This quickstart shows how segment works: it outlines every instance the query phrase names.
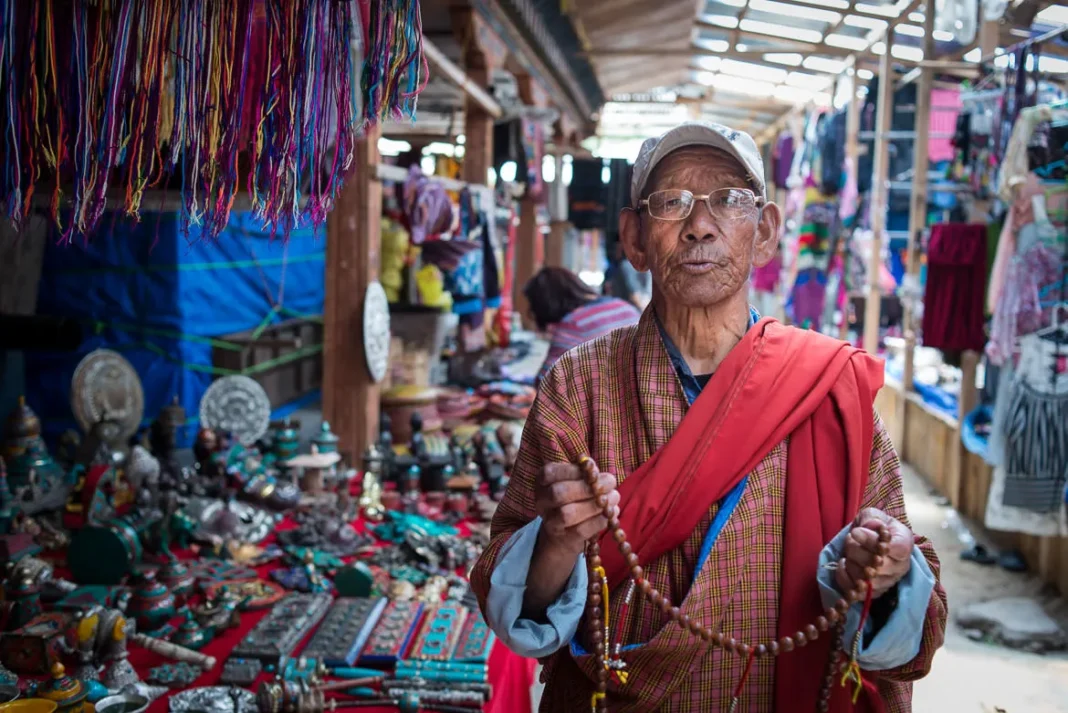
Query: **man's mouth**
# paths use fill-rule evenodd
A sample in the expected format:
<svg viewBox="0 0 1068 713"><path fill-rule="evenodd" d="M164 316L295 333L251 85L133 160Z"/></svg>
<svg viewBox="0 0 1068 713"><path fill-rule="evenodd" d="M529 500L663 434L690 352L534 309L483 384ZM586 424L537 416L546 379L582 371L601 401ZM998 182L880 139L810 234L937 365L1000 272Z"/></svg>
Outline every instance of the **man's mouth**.
<svg viewBox="0 0 1068 713"><path fill-rule="evenodd" d="M716 263L711 260L690 259L680 263L681 270L687 273L696 275L708 273L716 267Z"/></svg>

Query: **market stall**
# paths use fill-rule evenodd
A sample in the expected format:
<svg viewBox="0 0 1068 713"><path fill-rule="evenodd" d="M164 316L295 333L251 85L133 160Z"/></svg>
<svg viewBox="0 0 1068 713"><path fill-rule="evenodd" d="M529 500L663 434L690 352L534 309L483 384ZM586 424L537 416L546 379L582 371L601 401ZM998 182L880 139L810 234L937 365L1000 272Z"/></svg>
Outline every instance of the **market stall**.
<svg viewBox="0 0 1068 713"><path fill-rule="evenodd" d="M0 658L9 692L20 680L30 696L61 697L65 708L117 694L164 711L205 710L236 704L241 710L321 710L328 704L380 699L380 710L435 710L435 704L461 704L493 711L527 710L534 665L498 646L482 620L464 573L487 538L486 521L515 451L488 448L493 433L474 428L464 444L454 437L442 453L413 432L410 448L393 450L390 430L364 457L360 473L344 466L329 424L323 422L308 445L301 441L294 421L269 424L267 394L246 376L218 379L201 404L202 420L190 468L174 445L185 414L174 404L154 422L149 446L124 447L117 437L138 420L140 384L131 366L118 354L100 350L82 366L97 374L74 385L76 415L84 422L94 405L125 403L131 408L93 424L83 444L70 439L54 458L40 436L40 421L25 403L5 421L1 504L8 533L1 538L7 572Z"/></svg>
<svg viewBox="0 0 1068 713"><path fill-rule="evenodd" d="M1063 162L1066 121L1063 77L1042 71L1041 48L1064 35L1063 26L985 56L979 63L984 72L977 82L958 86L943 79L933 93L933 76L948 63L935 61L903 79L895 93L879 93L879 117L897 116L902 88L918 78L913 131L901 136L915 147L909 172L879 162L896 132L877 118L873 205L895 189L909 192L908 231L899 251L900 276L889 281L901 303L900 331L886 330L886 286L869 279L868 309L881 320L864 319L864 344L870 350L886 347L888 379L878 407L905 459L967 516L984 525L1002 549L1002 565L1016 569L1030 566L1046 581L1068 590L1068 550L1065 546L1065 470L1056 456L1068 422L1052 406L1063 369L1063 286L1066 274L1062 197L1067 195ZM870 268L883 270L883 258L871 248Z"/></svg>
<svg viewBox="0 0 1068 713"><path fill-rule="evenodd" d="M14 225L58 244L44 264L50 299L40 305L93 333L72 351L32 365L28 392L5 423L0 496L7 577L0 644L4 691L78 712L88 700L103 709L311 711L345 705L385 710L528 710L534 663L497 646L470 595L464 572L479 552L534 392L509 353L448 388L439 355L475 353L488 332L507 348L517 211L534 209L536 193L495 195L486 185L499 104L455 62L424 36L419 2L250 1L237 3L47 3L5 7L2 32L3 119L11 129L6 155L19 157L4 175L5 212ZM466 96L470 183L380 158L382 130L410 120L431 70ZM556 115L539 109L528 122L513 113L527 145L540 149ZM406 312L460 320L448 348L442 329L405 325ZM489 18L468 12L457 25L484 38ZM522 93L530 107L544 106L546 98L527 78ZM403 267L399 283L388 273L397 252ZM436 284L415 279L425 267L436 271ZM322 383L324 420L313 407ZM482 147L474 140L479 121L487 131Z"/></svg>

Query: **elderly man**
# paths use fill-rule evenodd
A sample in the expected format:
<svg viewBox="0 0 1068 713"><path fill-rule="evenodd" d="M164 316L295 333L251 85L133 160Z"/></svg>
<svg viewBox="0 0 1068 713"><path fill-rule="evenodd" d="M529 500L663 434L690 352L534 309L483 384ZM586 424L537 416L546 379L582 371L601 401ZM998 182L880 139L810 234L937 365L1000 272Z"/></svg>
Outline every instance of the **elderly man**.
<svg viewBox="0 0 1068 713"><path fill-rule="evenodd" d="M781 221L780 209L767 201L763 165L751 136L722 126L688 122L643 145L634 168L631 206L620 215L621 240L633 265L652 274L653 299L637 326L622 328L566 353L547 374L528 420L508 491L494 518L492 540L471 577L490 627L515 652L545 659L543 711L683 711L741 711L790 713L911 710L911 682L925 675L943 638L947 610L934 549L909 529L903 501L898 459L872 404L883 379L880 361L833 339L760 318L746 304L750 271L774 257ZM590 455L603 472L592 487L577 464ZM587 561L589 543L599 541L600 550ZM605 624L591 634L587 619Z"/></svg>

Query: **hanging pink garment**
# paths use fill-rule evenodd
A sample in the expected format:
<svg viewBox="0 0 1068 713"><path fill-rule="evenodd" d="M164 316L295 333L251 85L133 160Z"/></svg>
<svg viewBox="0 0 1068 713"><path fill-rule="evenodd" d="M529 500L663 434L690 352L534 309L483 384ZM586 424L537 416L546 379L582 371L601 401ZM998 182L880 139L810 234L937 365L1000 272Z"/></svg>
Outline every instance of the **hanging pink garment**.
<svg viewBox="0 0 1068 713"><path fill-rule="evenodd" d="M753 289L759 292L775 292L779 282L782 268L782 261L781 254L777 253L774 259L767 265L763 267L757 267L753 269L752 278L752 285Z"/></svg>
<svg viewBox="0 0 1068 713"><path fill-rule="evenodd" d="M929 161L934 162L951 161L955 158L956 152L951 142L951 137L955 133L957 118L962 105L959 89L934 89L931 95L931 109L929 120L929 134L939 138L931 138L928 143Z"/></svg>

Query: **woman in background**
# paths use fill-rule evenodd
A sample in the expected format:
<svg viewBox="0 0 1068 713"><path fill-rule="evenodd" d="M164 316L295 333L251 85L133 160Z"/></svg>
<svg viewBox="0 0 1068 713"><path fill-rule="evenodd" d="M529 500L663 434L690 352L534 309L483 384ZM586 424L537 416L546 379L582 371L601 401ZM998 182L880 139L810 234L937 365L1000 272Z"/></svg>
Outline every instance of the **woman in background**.
<svg viewBox="0 0 1068 713"><path fill-rule="evenodd" d="M637 323L641 312L629 302L613 297L600 295L571 271L557 267L545 267L533 276L524 287L523 293L530 307L530 311L539 331L546 333L550 343L549 351L535 381L536 386L559 357L572 348L621 327Z"/></svg>

